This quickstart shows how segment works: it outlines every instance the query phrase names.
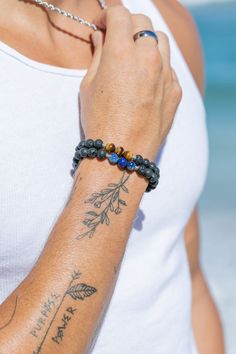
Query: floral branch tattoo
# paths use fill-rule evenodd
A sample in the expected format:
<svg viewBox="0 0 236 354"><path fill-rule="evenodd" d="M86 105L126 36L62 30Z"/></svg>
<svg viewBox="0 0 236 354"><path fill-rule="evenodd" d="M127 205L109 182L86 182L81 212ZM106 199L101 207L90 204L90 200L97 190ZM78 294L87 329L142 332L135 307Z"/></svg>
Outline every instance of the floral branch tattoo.
<svg viewBox="0 0 236 354"><path fill-rule="evenodd" d="M95 210L90 211L86 212L86 217L82 223L89 229L85 232L79 235L75 238L79 239L83 238L87 236L91 238L96 231L97 227L101 224L106 224L107 226L110 224L110 220L109 213L113 213L117 215L122 212L122 207L127 206L127 204L121 197L121 192L129 193L128 189L125 185L128 180L130 176L124 172L121 179L118 183L112 183L108 184L108 187L104 189L97 193L93 193L89 199L84 202L94 205Z"/></svg>

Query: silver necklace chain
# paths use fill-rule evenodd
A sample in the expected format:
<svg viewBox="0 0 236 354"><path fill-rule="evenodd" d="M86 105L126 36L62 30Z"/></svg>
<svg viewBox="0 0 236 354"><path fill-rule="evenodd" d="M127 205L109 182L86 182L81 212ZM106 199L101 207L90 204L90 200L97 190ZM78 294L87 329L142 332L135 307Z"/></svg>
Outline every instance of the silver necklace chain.
<svg viewBox="0 0 236 354"><path fill-rule="evenodd" d="M86 26L89 27L95 31L98 30L98 27L94 24L78 16L66 11L65 10L55 6L52 4L42 0L33 0L33 2L53 12L55 12L68 18L78 23ZM107 8L106 1L104 0L98 0L99 4L102 9L106 9Z"/></svg>

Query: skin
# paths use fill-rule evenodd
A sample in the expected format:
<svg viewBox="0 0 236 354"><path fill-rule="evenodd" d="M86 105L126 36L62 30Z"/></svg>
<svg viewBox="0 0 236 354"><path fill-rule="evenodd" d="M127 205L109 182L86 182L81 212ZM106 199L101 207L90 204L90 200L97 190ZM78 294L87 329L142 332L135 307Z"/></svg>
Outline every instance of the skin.
<svg viewBox="0 0 236 354"><path fill-rule="evenodd" d="M68 201L53 229L38 261L26 278L0 307L1 328L0 333L0 346L2 353L10 353L79 354L87 353L111 296L116 282L117 274L140 201L147 186L147 182L136 174L125 173L105 162L85 159L76 171L73 187ZM132 35L144 27L153 30L151 21L144 15L131 15L127 9L119 5L102 12L95 22L107 31L104 36L100 31L93 34L94 53L87 73L81 84L81 121L86 138L100 137L105 141L117 141L137 153L136 146L150 159L154 158L170 129L181 97L181 90L177 78L170 65L170 51L167 37L159 32L159 46L153 38L144 39L134 42ZM31 22L33 14L26 11L25 3L17 3L18 18L27 26L27 17ZM36 11L34 16L40 16L33 21L35 27L39 21L48 21L44 11ZM92 233L89 226L96 218L97 223ZM14 10L14 5L7 0L5 7L6 12L10 4ZM29 40L26 33L22 30L22 40ZM9 11L9 24L14 15ZM109 128L111 118L113 123L112 133ZM117 43L121 42L123 47L117 47ZM52 39L55 28L51 28ZM20 31L17 25L13 30ZM151 144L144 144L148 140Z"/></svg>
<svg viewBox="0 0 236 354"><path fill-rule="evenodd" d="M90 31L81 27L79 31L77 25L59 16L50 14L51 22L61 29L65 28L71 34L66 34L54 28L48 24L48 19L44 12L40 10L36 12L33 6L11 0L2 0L4 11L0 15L0 39L4 41L24 54L31 58L48 64L74 68L84 68L92 64L92 49L88 42ZM195 210L186 227L185 238L189 259L193 290L193 325L198 347L200 353L209 354L223 354L223 337L219 318L202 273L199 260L199 235L197 210ZM204 80L203 63L198 35L192 19L185 9L176 1L154 1L170 26L190 68L201 92L204 92ZM93 0L80 1L80 3L72 1L54 1L56 4L72 11L76 8L81 15L90 20L99 15L100 10ZM0 309L5 324L15 303L14 293ZM108 263L120 262L125 245L129 225L127 221L124 242L120 242L120 253L113 250L114 257ZM135 188L141 189L136 200L132 201L132 208L129 202L129 215L126 214L126 221L128 216L132 218L132 214L139 201L140 196L145 188L141 181L138 187L135 178ZM98 137L98 132L92 132L90 126L86 126L86 122L91 122L94 112L88 112L88 108L84 107L84 129ZM88 345L88 336L92 337L91 327L94 327L94 313L88 324L88 330L84 338L80 338L80 344ZM20 296L32 306L35 312L38 305L30 299L25 300L23 293L30 284L26 283L20 291ZM17 330L17 317L4 333L5 343L8 335L12 333L10 329ZM101 264L101 272L106 279L108 288L112 289L114 282L111 275L105 275ZM59 223L59 230L64 229L68 219L64 217L63 222ZM85 97L91 96L86 91L90 92L91 87L87 84L84 88ZM87 196L77 195L71 199L76 202ZM89 281L94 284L94 279L99 280L90 272ZM79 176L80 187L83 180L83 169ZM6 353L13 348L8 348L9 344L4 343ZM89 181L86 181L86 189L88 194L90 188ZM97 173L102 173L102 167L98 164ZM104 246L99 239L98 245L100 250ZM87 172L91 167L86 165L82 167ZM6 23L6 12L11 14ZM105 187L98 182L97 189ZM25 308L22 308L22 316L26 315ZM82 264L78 266L86 270L83 274L88 272ZM110 175L115 178L113 168ZM62 263L70 268L66 260ZM147 151L152 157L154 151ZM110 1L112 5L120 1ZM84 40L76 40L75 35ZM95 292L89 301L96 297ZM37 267L36 273L40 275L40 271ZM63 292L65 288L59 289L58 292ZM169 126L165 129L164 136L168 130ZM48 281L50 284L50 274L48 274ZM82 346L79 352L84 353ZM68 274L64 274L66 278L68 282ZM118 238L114 243L117 247ZM133 183L130 177L128 183ZM42 290L42 300L45 294ZM143 28L142 21L139 29ZM154 138L160 143L161 139ZM100 312L96 309L97 317ZM31 275L27 282L31 282ZM24 344L30 346L32 342ZM73 333L72 327L69 336ZM20 12L22 16L16 16ZM74 189L78 189L76 183ZM112 240L111 248L114 247ZM17 340L14 345L18 346ZM30 32L35 36L31 37ZM69 219L72 217L69 212ZM96 256L99 257L99 250ZM181 34L185 32L185 37ZM106 289L102 289L105 294ZM101 308L101 303L97 306ZM53 353L52 348L49 353ZM12 25L14 18L14 27ZM113 107L111 111L115 112Z"/></svg>

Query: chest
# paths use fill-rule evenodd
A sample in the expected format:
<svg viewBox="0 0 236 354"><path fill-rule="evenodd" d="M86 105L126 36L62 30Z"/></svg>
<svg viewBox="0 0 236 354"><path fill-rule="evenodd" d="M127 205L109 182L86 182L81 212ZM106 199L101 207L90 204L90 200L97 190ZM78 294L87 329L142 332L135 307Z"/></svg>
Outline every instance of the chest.
<svg viewBox="0 0 236 354"><path fill-rule="evenodd" d="M0 116L1 114L0 128L1 134L0 138L1 212L0 223L2 236L11 238L18 234L21 239L35 237L43 243L46 239L50 230L66 203L72 184L70 172L73 153L82 133L80 129L79 114L79 88L83 75L73 76L59 75L52 72L46 72L15 61L3 60L1 68ZM157 227L164 221L168 224L170 219L181 217L186 214L186 218L197 200L205 179L207 160L207 141L204 112L203 108L199 101L192 105L188 104L192 98L187 83L183 83L184 96L171 131L157 159L161 170L161 182L155 193L145 195L141 207L146 216L146 222L150 225Z"/></svg>

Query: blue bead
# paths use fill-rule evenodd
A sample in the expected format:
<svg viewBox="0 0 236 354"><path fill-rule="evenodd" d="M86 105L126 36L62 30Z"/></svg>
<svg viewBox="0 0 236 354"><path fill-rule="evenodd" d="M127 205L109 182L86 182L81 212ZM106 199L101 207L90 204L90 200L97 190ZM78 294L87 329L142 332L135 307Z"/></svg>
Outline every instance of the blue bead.
<svg viewBox="0 0 236 354"><path fill-rule="evenodd" d="M119 158L118 163L119 166L124 169L125 167L126 169L127 163L128 162L124 157L120 157L122 158Z"/></svg>
<svg viewBox="0 0 236 354"><path fill-rule="evenodd" d="M136 166L136 164L132 161L128 161L127 165L127 169L131 171L135 170Z"/></svg>
<svg viewBox="0 0 236 354"><path fill-rule="evenodd" d="M109 161L113 164L116 164L118 162L119 158L119 157L116 153L112 153L109 157L109 159L108 157Z"/></svg>

